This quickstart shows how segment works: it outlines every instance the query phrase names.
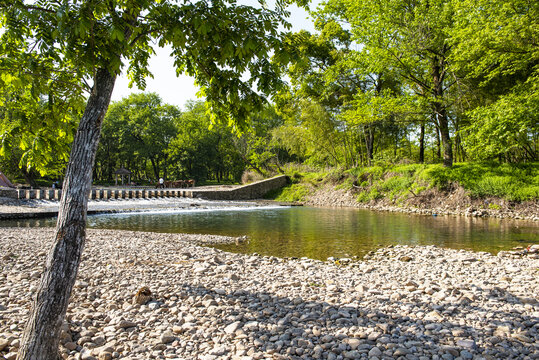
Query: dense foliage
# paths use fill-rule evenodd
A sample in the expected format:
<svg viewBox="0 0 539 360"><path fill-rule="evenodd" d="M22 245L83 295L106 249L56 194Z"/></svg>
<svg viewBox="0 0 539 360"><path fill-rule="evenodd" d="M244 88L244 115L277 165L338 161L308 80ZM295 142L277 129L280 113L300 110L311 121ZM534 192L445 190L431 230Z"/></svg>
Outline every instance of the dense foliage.
<svg viewBox="0 0 539 360"><path fill-rule="evenodd" d="M521 0L499 1L438 0L389 1L328 0L312 13L317 32L288 33L282 46L273 54L271 68L279 67L288 73L289 86L273 95L274 103L261 111L253 109L258 100L253 97L240 98L230 92L230 104L242 104L241 119L251 119L240 134L214 122L217 111L208 112L202 103L188 103L184 112L165 104L154 94L139 94L112 105L106 120L94 172L94 181L113 182L115 169L123 166L133 171L135 182L142 183L159 178L193 178L199 181L238 181L245 170L251 170L263 176L282 171L287 162L297 162L320 168L333 167L346 169L390 163L441 163L447 166L464 161L532 162L538 160L539 122L539 49L534 41L539 35L539 4ZM0 130L2 135L1 166L7 172L30 183L39 175L54 176L62 172L67 160L70 142L80 114L80 90L69 79L76 69L66 62L67 75L55 71L55 58L33 58L41 73L57 81L29 81L6 73L1 77L2 101ZM17 43L5 42L3 52L11 54L21 52ZM144 71L135 67L130 70L134 80L143 83ZM141 62L152 52L148 47L136 50ZM242 84L228 84L224 76L221 85L246 90ZM4 66L17 66L12 57L4 57ZM265 62L255 66L271 66ZM211 102L213 94L206 93Z"/></svg>
<svg viewBox="0 0 539 360"><path fill-rule="evenodd" d="M96 165L94 169L94 180L103 183L112 183L115 179L115 171L122 166L132 171L132 178L135 183L147 185L162 177L168 180L193 179L199 184L210 182L240 182L244 172L248 167L256 171L262 176L278 170L278 164L282 161L288 161L287 152L269 144L271 140L271 130L282 124L281 118L276 115L273 108L269 106L252 116L249 126L244 127L244 131L240 135L224 124L212 123L205 104L201 101L187 103L184 112L174 106L163 104L158 94L132 94L121 101L112 103L103 124L103 133L96 159Z"/></svg>
<svg viewBox="0 0 539 360"><path fill-rule="evenodd" d="M448 167L455 161L496 159L503 162L533 161L538 159L539 118L539 50L535 40L539 35L539 3L519 0L499 1L436 0L386 1L328 0L313 15L318 34L303 32L288 35L287 43L289 56L276 58L277 62L287 69L291 80L289 89L278 96L277 103L288 124L278 135L296 154L312 164L323 165L330 164L347 168L370 164L378 160L397 162L405 159L417 162L441 162Z"/></svg>

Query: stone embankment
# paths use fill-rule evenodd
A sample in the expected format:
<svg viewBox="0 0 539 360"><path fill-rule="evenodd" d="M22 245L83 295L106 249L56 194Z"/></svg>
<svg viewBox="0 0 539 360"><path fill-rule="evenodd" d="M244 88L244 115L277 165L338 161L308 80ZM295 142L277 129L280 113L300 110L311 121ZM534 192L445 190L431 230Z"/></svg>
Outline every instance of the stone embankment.
<svg viewBox="0 0 539 360"><path fill-rule="evenodd" d="M379 250L364 261L356 262L344 259L323 262L307 259L290 259L234 254L196 245L235 239L194 235L142 233L105 230L89 230L85 253L61 335L61 354L66 359L324 359L539 359L539 307L538 256L527 251L524 255L503 253L499 256L438 248L398 246ZM53 229L16 229L2 228L0 234L0 359L14 359L53 234ZM134 298L138 291L145 297Z"/></svg>
<svg viewBox="0 0 539 360"><path fill-rule="evenodd" d="M429 194L423 198L419 196L409 203L405 203L397 205L390 201L384 199L367 203L359 203L356 199L356 194L349 190L337 189L331 185L325 185L313 190L304 204L314 206L347 207L365 208L370 210L409 213L424 215L455 215L471 217L480 217L505 218L539 221L539 201L531 201L521 204L506 204L503 206L489 206L490 202L487 200L472 200L465 195L461 194Z"/></svg>

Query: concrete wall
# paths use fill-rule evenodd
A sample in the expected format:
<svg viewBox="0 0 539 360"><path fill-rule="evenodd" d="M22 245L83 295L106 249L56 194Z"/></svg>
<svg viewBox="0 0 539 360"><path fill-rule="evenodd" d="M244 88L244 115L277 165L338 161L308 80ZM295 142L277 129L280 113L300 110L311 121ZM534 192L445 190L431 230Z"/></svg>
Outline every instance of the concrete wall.
<svg viewBox="0 0 539 360"><path fill-rule="evenodd" d="M288 181L288 176L283 175L260 181L233 189L225 190L192 190L192 197L201 198L209 200L247 200L260 199L270 191L281 188L286 185Z"/></svg>
<svg viewBox="0 0 539 360"><path fill-rule="evenodd" d="M13 189L0 189L0 197L4 197L16 199L18 198L18 195L17 190Z"/></svg>
<svg viewBox="0 0 539 360"><path fill-rule="evenodd" d="M260 199L270 191L281 188L287 184L288 179L284 174L273 178L226 190L209 190L193 188L183 189L98 189L92 189L89 195L89 199L121 199L167 197L190 197L201 198L211 200L247 200ZM15 190L0 190L0 196L22 199L35 199L60 200L62 191L58 189L19 189Z"/></svg>

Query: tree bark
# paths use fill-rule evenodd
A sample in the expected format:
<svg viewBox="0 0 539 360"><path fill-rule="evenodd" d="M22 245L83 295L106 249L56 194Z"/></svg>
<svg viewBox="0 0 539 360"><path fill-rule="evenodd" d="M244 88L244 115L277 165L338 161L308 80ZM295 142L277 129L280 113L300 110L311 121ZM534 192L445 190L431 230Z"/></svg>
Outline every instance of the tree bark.
<svg viewBox="0 0 539 360"><path fill-rule="evenodd" d="M436 161L440 161L441 159L441 140L439 127L435 119L434 122L436 126Z"/></svg>
<svg viewBox="0 0 539 360"><path fill-rule="evenodd" d="M158 163L153 157L150 157L150 162L151 162L154 173L155 178L158 179L160 178L160 173Z"/></svg>
<svg viewBox="0 0 539 360"><path fill-rule="evenodd" d="M367 157L368 165L372 165L373 156L374 152L374 132L371 124L365 126L364 131L365 137L365 141L367 153Z"/></svg>
<svg viewBox="0 0 539 360"><path fill-rule="evenodd" d="M424 163L425 143L425 126L424 122L421 122L420 129L419 148L419 161L420 163Z"/></svg>
<svg viewBox="0 0 539 360"><path fill-rule="evenodd" d="M447 115L446 107L443 103L444 90L443 86L444 80L444 71L445 61L443 57L435 56L432 61L433 91L434 98L433 107L434 114L441 138L443 150L443 165L447 167L451 167L453 163L453 155L452 146L449 129L449 121Z"/></svg>
<svg viewBox="0 0 539 360"><path fill-rule="evenodd" d="M453 163L453 157L452 144L450 136L448 121L447 116L445 113L445 108L440 110L442 113L438 117L439 126L443 149L443 165L447 167L451 167Z"/></svg>
<svg viewBox="0 0 539 360"><path fill-rule="evenodd" d="M92 181L92 170L99 141L101 126L111 98L116 76L103 69L99 69L96 74L94 86L88 101L73 143L70 158L65 177L56 230L55 242L48 255L45 268L22 339L17 360L57 360L60 328L64 319L70 296L77 274L85 241L87 203Z"/></svg>

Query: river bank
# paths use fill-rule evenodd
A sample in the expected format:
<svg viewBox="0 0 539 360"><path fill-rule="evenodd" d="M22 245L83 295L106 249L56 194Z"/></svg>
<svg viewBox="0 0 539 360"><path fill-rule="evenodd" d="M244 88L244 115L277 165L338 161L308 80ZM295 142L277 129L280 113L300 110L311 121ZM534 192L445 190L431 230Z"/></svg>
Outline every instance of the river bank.
<svg viewBox="0 0 539 360"><path fill-rule="evenodd" d="M499 256L438 248L398 246L379 250L362 262L330 261L324 262L307 259L285 259L227 253L198 245L235 239L214 236L144 233L90 229L83 259L62 333L62 356L68 359L363 359L406 359L539 359L539 284L537 280L538 256L519 256L501 252ZM13 359L53 235L53 229L1 228L0 233L1 272L0 279L0 358ZM133 303L134 295L145 285L151 292L151 300L143 305Z"/></svg>
<svg viewBox="0 0 539 360"><path fill-rule="evenodd" d="M399 212L426 215L446 215L476 217L490 217L502 219L514 219L539 221L539 201L511 202L498 198L478 199L472 199L462 188L458 187L447 192L441 192L433 188L416 195L410 194L407 200L398 203L384 198L365 202L358 202L357 197L358 193L353 189L346 190L331 184L324 184L310 189L309 195L306 196L305 204L313 206L348 207L353 207L381 211Z"/></svg>

